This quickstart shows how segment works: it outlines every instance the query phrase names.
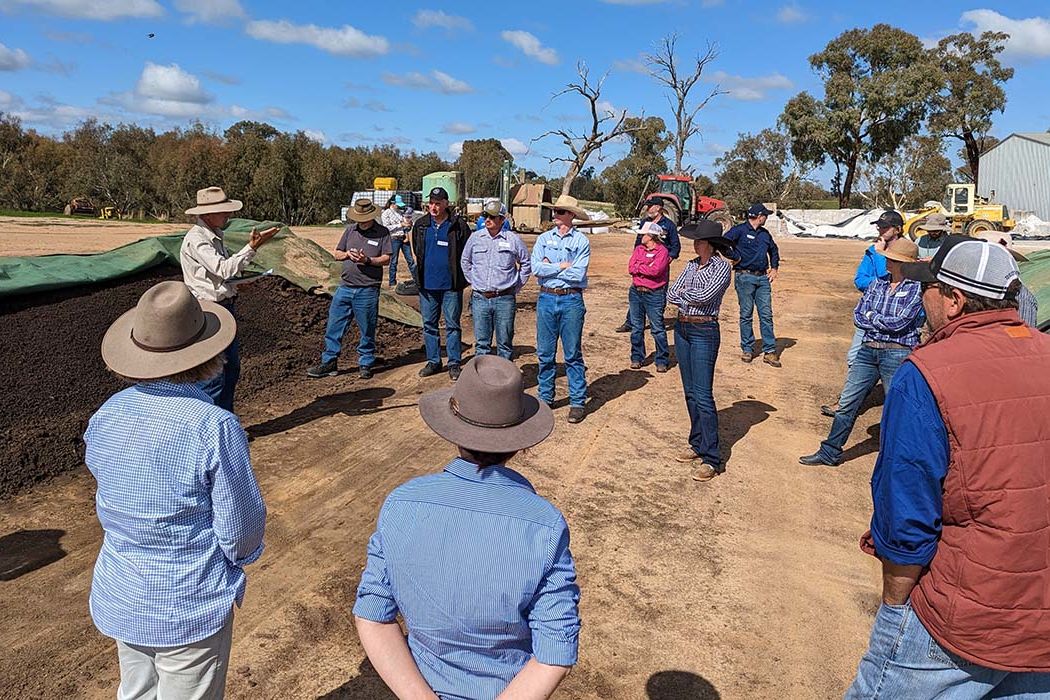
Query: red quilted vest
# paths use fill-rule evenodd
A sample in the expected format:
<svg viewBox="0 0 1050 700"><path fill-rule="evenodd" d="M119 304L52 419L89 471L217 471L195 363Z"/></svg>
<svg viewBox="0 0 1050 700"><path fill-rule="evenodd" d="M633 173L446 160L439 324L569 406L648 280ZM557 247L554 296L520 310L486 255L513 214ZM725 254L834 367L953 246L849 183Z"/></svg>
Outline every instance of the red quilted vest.
<svg viewBox="0 0 1050 700"><path fill-rule="evenodd" d="M911 595L912 607L928 631L942 646L981 666L1008 671L1050 671L1050 338L1023 324L1014 310L970 313L946 325L909 357L928 382L947 428L951 458L943 487L943 528L936 554Z"/></svg>

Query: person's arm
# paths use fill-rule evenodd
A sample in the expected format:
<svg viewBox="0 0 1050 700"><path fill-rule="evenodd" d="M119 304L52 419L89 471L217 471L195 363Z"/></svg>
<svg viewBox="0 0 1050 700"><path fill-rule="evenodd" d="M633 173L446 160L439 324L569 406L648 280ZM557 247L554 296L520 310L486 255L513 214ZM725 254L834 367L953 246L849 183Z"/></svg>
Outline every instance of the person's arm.
<svg viewBox="0 0 1050 700"><path fill-rule="evenodd" d="M854 282L855 286L859 291L864 292L868 289L875 278L874 262L871 255L866 251L855 273Z"/></svg>
<svg viewBox="0 0 1050 700"><path fill-rule="evenodd" d="M519 236L516 240L516 253L519 265L518 272L518 279L517 288L519 289L525 285L531 275L531 261L529 251Z"/></svg>
<svg viewBox="0 0 1050 700"><path fill-rule="evenodd" d="M569 674L571 667L544 664L539 662L533 656L500 695L497 696L497 700L545 700L553 694L563 679Z"/></svg>
<svg viewBox="0 0 1050 700"><path fill-rule="evenodd" d="M915 324L917 318L923 311L921 288L915 283L914 288L901 306L897 314L893 315L884 315L873 310L869 317L869 323L873 329L893 333L899 332Z"/></svg>
<svg viewBox="0 0 1050 700"><path fill-rule="evenodd" d="M472 263L473 239L469 239L464 247L463 251L460 258L460 264L465 278L469 285L474 286L474 281L472 275L472 271L473 267Z"/></svg>
<svg viewBox="0 0 1050 700"><path fill-rule="evenodd" d="M655 249L656 255L645 274L653 280L662 281L666 279L668 275L671 262L670 252L663 246L658 245Z"/></svg>
<svg viewBox="0 0 1050 700"><path fill-rule="evenodd" d="M632 275L642 274L642 270L641 267L644 260L644 249L640 245L635 247L629 260L628 267L628 273Z"/></svg>
<svg viewBox="0 0 1050 700"><path fill-rule="evenodd" d="M678 296L681 300L697 306L705 305L721 297L728 288L730 281L730 267L727 263L715 271L708 271L705 276L706 284L698 287L686 286L679 292Z"/></svg>
<svg viewBox="0 0 1050 700"><path fill-rule="evenodd" d="M551 262L545 262L543 238L545 234L541 234L534 245L531 257L531 265L533 273L537 278L542 277L551 277L557 274L560 270L559 265Z"/></svg>
<svg viewBox="0 0 1050 700"><path fill-rule="evenodd" d="M437 696L425 681L416 664L401 628L397 622L375 622L355 615L355 625L363 647L369 660L379 675L397 698L404 700L437 700Z"/></svg>
<svg viewBox="0 0 1050 700"><path fill-rule="evenodd" d="M771 234L767 232L769 243L768 253L769 259L770 269L767 275L771 282L775 280L778 274L780 259L779 249Z"/></svg>
<svg viewBox="0 0 1050 700"><path fill-rule="evenodd" d="M681 250L681 243L677 228L672 222L670 227L666 228L667 234L667 248L670 259L676 259L679 257Z"/></svg>
<svg viewBox="0 0 1050 700"><path fill-rule="evenodd" d="M256 250L250 244L245 246L241 250L227 258L222 257L211 242L202 237L191 242L190 253L193 260L202 266L210 273L224 280L228 280L239 275L255 256Z"/></svg>
<svg viewBox="0 0 1050 700"><path fill-rule="evenodd" d="M578 250L574 259L563 269L560 265L556 276L563 281L570 283L579 283L585 278L589 264L590 252L590 247L589 242L584 236L583 241L583 246Z"/></svg>
<svg viewBox="0 0 1050 700"><path fill-rule="evenodd" d="M266 513L266 508L251 466L247 436L235 418L230 417L222 421L211 438L214 442L206 456L205 473L211 488L212 514L212 529L227 560L236 566L243 567L257 560L262 555Z"/></svg>
<svg viewBox="0 0 1050 700"><path fill-rule="evenodd" d="M344 261L350 259L350 256L347 249L349 233L349 228L344 231L344 232L339 240L333 253L333 257L338 261Z"/></svg>
<svg viewBox="0 0 1050 700"><path fill-rule="evenodd" d="M854 309L853 315L855 326L864 330L872 330L872 326L869 320L870 316L873 314L872 305L876 285L872 284L864 292Z"/></svg>

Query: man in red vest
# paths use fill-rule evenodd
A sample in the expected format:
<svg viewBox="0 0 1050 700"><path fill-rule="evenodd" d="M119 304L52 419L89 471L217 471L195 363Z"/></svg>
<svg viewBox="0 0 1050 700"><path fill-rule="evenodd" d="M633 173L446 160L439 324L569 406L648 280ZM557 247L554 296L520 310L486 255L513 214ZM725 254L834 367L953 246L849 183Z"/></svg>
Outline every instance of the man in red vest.
<svg viewBox="0 0 1050 700"><path fill-rule="evenodd" d="M882 561L882 603L875 617L869 646L846 698L1050 697L1050 340L1019 319L1016 295L1020 285L1016 263L1003 247L967 237L948 236L930 263L905 264L904 276L923 283L923 304L934 334L901 365L888 390L883 414L880 453L872 476L873 518L860 546Z"/></svg>

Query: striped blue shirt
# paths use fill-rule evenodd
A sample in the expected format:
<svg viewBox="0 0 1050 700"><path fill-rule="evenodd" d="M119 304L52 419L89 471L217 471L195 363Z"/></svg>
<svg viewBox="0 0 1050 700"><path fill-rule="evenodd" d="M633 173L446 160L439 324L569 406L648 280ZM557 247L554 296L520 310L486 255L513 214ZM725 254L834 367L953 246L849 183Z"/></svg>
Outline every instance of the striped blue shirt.
<svg viewBox="0 0 1050 700"><path fill-rule="evenodd" d="M216 406L197 386L159 381L138 384L111 396L91 418L84 438L87 447L85 462L97 481L96 508L105 536L95 567L89 602L93 622L102 633L125 643L156 647L189 645L216 633L228 619L234 603L241 604L245 586L244 566L257 560L262 552L266 510L251 467L247 438L235 415Z"/></svg>
<svg viewBox="0 0 1050 700"><path fill-rule="evenodd" d="M922 286L920 282L909 280L903 280L893 289L889 280L877 279L868 287L854 311L855 325L865 331L864 341L885 342L893 342L913 348L919 344L919 332L926 319L922 304Z"/></svg>
<svg viewBox="0 0 1050 700"><path fill-rule="evenodd" d="M590 255L590 245L588 237L574 227L563 236L559 234L559 228L555 227L539 236L534 244L531 256L532 272L541 287L556 288L575 288L582 289L588 287L588 279L587 275ZM570 266L564 269L559 266L563 262L569 262Z"/></svg>
<svg viewBox="0 0 1050 700"><path fill-rule="evenodd" d="M535 493L527 479L507 467L497 466L478 471L474 464L456 458L440 473L414 479L392 491L380 511L377 528L368 545L368 556L353 612L356 616L377 622L393 622L400 611L408 630L408 643L419 670L435 693L443 699L491 698L497 696L533 656L543 664L569 666L576 663L579 628L578 590L567 525L559 510Z"/></svg>
<svg viewBox="0 0 1050 700"><path fill-rule="evenodd" d="M724 258L715 254L702 266L697 258L690 260L675 282L670 285L667 299L669 304L677 307L682 314L696 316L718 316L722 299L730 284L731 272L731 264Z"/></svg>

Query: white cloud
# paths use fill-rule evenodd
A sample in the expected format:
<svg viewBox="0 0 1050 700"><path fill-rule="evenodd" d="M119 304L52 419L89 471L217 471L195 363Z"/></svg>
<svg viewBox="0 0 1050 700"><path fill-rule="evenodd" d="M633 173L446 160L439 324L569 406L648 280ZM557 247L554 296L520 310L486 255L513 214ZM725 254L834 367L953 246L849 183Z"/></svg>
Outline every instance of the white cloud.
<svg viewBox="0 0 1050 700"><path fill-rule="evenodd" d="M633 58L629 59L625 59L615 60L613 63L613 68L624 71L642 74L648 74L649 72L648 68L644 61L640 58Z"/></svg>
<svg viewBox="0 0 1050 700"><path fill-rule="evenodd" d="M972 33L977 34L986 31L1005 32L1010 35L1003 54L1029 58L1039 58L1050 57L1050 19L1042 17L1034 17L1022 19L1009 18L991 9L976 9L964 12L961 16L961 23L965 25L973 25Z"/></svg>
<svg viewBox="0 0 1050 700"><path fill-rule="evenodd" d="M362 102L356 97L348 97L344 103L344 107L351 109L361 109L374 112L393 112L388 106L378 100L374 99Z"/></svg>
<svg viewBox="0 0 1050 700"><path fill-rule="evenodd" d="M136 94L144 98L198 104L205 104L211 102L213 97L202 89L199 79L195 76L185 71L176 64L165 66L147 62L141 75L135 90Z"/></svg>
<svg viewBox="0 0 1050 700"><path fill-rule="evenodd" d="M749 77L728 74L724 71L716 71L704 77L705 82L718 84L720 88L727 91L729 96L735 99L745 101L756 101L765 99L768 91L772 90L789 89L795 86L791 80L779 73L775 72L767 76Z"/></svg>
<svg viewBox="0 0 1050 700"><path fill-rule="evenodd" d="M64 17L106 21L128 17L142 18L163 16L164 8L154 0L0 0L0 9L13 9L24 8Z"/></svg>
<svg viewBox="0 0 1050 700"><path fill-rule="evenodd" d="M473 23L467 18L448 14L439 10L418 10L412 19L412 23L417 27L423 29L434 27L442 28L451 31L459 30L470 31L474 29Z"/></svg>
<svg viewBox="0 0 1050 700"><path fill-rule="evenodd" d="M384 73L381 79L386 83L394 86L433 91L445 94L461 94L470 93L475 90L467 83L454 78L446 73L434 69L428 76L418 72L413 72L403 75Z"/></svg>
<svg viewBox="0 0 1050 700"><path fill-rule="evenodd" d="M443 125L441 131L443 133L456 135L465 134L469 134L476 131L476 127L472 124L464 122L453 122Z"/></svg>
<svg viewBox="0 0 1050 700"><path fill-rule="evenodd" d="M217 24L227 20L243 18L247 16L245 11L238 0L175 0L174 4L176 9L188 15L187 19L191 23Z"/></svg>
<svg viewBox="0 0 1050 700"><path fill-rule="evenodd" d="M23 69L29 66L31 62L29 55L23 50L18 48L12 49L0 42L0 71L15 71Z"/></svg>
<svg viewBox="0 0 1050 700"><path fill-rule="evenodd" d="M549 65L556 65L559 60L557 50L544 46L536 36L528 32L520 30L506 30L501 33L501 38L519 49L528 56L533 58L542 63Z"/></svg>
<svg viewBox="0 0 1050 700"><path fill-rule="evenodd" d="M320 27L312 24L304 25L297 25L285 20L276 21L261 20L249 22L245 30L252 38L284 44L307 44L336 55L345 55L359 57L371 57L386 54L390 48L389 41L384 37L376 35L368 35L352 26L346 24L339 28Z"/></svg>
<svg viewBox="0 0 1050 700"><path fill-rule="evenodd" d="M24 125L48 131L66 129L86 119L94 117L104 121L116 121L106 114L76 106L59 103L47 97L38 97L36 104L30 106L17 96L0 90L0 108L21 120Z"/></svg>
<svg viewBox="0 0 1050 700"><path fill-rule="evenodd" d="M499 139L502 146L512 155L516 156L528 153L529 149L527 145L518 139L514 138L502 138Z"/></svg>
<svg viewBox="0 0 1050 700"><path fill-rule="evenodd" d="M463 147L463 140L450 143L448 147L448 154L453 157L458 158L462 155Z"/></svg>
<svg viewBox="0 0 1050 700"><path fill-rule="evenodd" d="M306 137L323 145L328 141L327 137L324 131L307 129L302 132Z"/></svg>
<svg viewBox="0 0 1050 700"><path fill-rule="evenodd" d="M201 73L210 80L221 83L225 85L239 85L241 81L240 77L214 71L206 70Z"/></svg>
<svg viewBox="0 0 1050 700"><path fill-rule="evenodd" d="M792 3L781 7L776 14L777 21L783 24L795 24L804 22L809 19L808 15L796 4Z"/></svg>

